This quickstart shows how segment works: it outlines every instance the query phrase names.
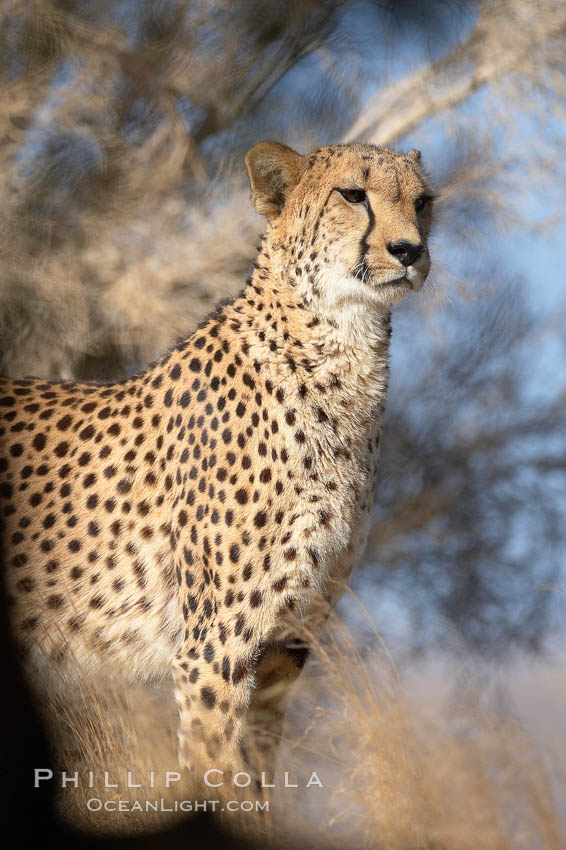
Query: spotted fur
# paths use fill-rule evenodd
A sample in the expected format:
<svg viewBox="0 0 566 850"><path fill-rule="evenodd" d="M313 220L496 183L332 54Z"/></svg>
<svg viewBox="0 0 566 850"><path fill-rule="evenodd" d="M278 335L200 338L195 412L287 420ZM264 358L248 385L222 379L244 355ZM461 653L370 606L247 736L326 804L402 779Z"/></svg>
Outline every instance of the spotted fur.
<svg viewBox="0 0 566 850"><path fill-rule="evenodd" d="M391 303L421 286L429 267L426 240L430 224L430 193L415 151L406 156L370 146L333 146L303 157L281 145L261 142L246 157L254 204L269 220L247 287L162 359L134 377L111 385L21 380L0 382L0 498L7 582L14 634L35 687L51 687L54 681L103 669L138 681L173 673L179 710L180 762L200 770L213 764L236 770L250 765L247 730L254 723L259 752L274 747L287 691L306 659L309 637L316 633L337 600L365 544L372 505L387 384ZM401 241L423 246L415 265L404 265L391 248ZM364 203L350 203L351 190L363 191Z"/></svg>

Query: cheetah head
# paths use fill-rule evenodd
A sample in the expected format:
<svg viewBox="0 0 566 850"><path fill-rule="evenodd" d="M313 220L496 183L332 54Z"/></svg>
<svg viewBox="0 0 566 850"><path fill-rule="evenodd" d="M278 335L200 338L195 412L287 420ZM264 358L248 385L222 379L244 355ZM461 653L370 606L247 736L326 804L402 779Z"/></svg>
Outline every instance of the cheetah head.
<svg viewBox="0 0 566 850"><path fill-rule="evenodd" d="M427 243L432 217L433 195L420 165L420 153L414 149L404 155L370 145L353 144L326 147L304 157L280 143L260 142L247 153L246 162L254 207L269 220L267 238L281 265L282 275L307 303L317 309L335 312L350 304L385 307L400 300L407 292L420 290L431 268Z"/></svg>

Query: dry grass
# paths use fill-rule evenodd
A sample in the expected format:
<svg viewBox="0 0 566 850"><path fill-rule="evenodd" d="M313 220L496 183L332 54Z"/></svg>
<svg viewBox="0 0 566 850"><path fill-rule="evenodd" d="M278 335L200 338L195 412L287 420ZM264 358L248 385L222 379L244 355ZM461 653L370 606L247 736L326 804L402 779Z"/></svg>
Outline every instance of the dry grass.
<svg viewBox="0 0 566 850"><path fill-rule="evenodd" d="M225 822L234 832L252 837L268 833L270 844L293 847L354 847L387 850L476 850L524 849L558 850L566 845L566 821L559 801L566 798L566 765L559 745L551 756L521 725L501 691L494 692L474 676L472 664L454 671L454 694L431 714L408 693L377 633L373 644L362 654L350 630L336 616L318 644L292 699L277 768L269 817L231 814ZM204 789L185 779L168 790L163 787L164 770L175 770L175 710L168 686L120 689L106 683L85 688L70 710L68 701L56 708L57 736L62 766L68 771L93 769L99 778L95 792L84 786L60 792L60 810L68 820L89 831L127 833L160 830L178 819L179 814L88 814L87 797L139 799L204 799ZM103 770L123 786L126 769L134 771L134 780L144 783L142 789L99 789ZM325 787L304 787L314 769ZM285 770L298 789L283 787ZM148 777L151 770L156 772L156 788L150 790ZM236 798L230 787L226 792L228 799ZM223 794L219 789L211 794L216 799ZM252 798L245 790L239 797Z"/></svg>
<svg viewBox="0 0 566 850"><path fill-rule="evenodd" d="M566 764L559 747L552 758L516 718L502 690L493 693L474 675L472 662L464 675L453 669L454 695L431 716L405 689L385 652L374 649L365 658L357 651L351 635L343 625L335 621L324 647L319 647L314 667L321 683L314 703L304 682L301 699L295 704L294 724L286 736L295 738L294 749L299 759L324 751L332 780L328 787L323 828L318 827L318 837L328 846L343 846L347 836L356 836L356 846L389 850L414 850L426 848L459 850L513 848L563 848L566 843L566 820L558 802L566 797ZM309 730L301 735L299 724L305 725L305 717L312 718Z"/></svg>
<svg viewBox="0 0 566 850"><path fill-rule="evenodd" d="M70 775L78 772L79 783L77 789L70 784L59 792L57 812L64 821L89 833L118 835L155 831L168 826L176 820L174 813L116 813L111 815L90 811L87 804L90 798L105 800L163 799L169 808L179 794L182 798L191 793L190 783L185 776L181 782L166 788L165 771L177 771L176 738L176 711L171 688L155 685L125 686L110 679L102 679L89 682L84 681L71 691L59 692L47 713L61 770ZM128 789L127 771L131 771L131 784L138 783L143 787ZM94 787L89 789L89 770L94 774ZM107 784L116 783L120 788L105 787L105 771L108 775ZM155 773L153 789L150 774Z"/></svg>

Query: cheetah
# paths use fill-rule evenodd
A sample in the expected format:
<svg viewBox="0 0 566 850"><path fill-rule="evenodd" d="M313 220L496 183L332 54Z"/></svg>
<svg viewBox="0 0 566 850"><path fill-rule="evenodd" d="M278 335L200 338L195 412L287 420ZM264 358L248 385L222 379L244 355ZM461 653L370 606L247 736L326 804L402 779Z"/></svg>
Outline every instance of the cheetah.
<svg viewBox="0 0 566 850"><path fill-rule="evenodd" d="M434 198L416 150L403 154L364 144L334 145L303 156L279 142L260 142L245 157L253 205L268 221L250 277L240 295L222 305L191 335L141 373L112 384L43 381L31 378L0 382L0 502L8 600L13 633L33 687L48 692L55 682L106 670L133 682L173 676L178 712L179 765L197 772L214 766L232 773L272 762L288 693L306 659L311 641L338 600L365 545L370 523L387 386L392 304L421 289L431 265L427 246ZM252 725L260 745L248 745Z"/></svg>

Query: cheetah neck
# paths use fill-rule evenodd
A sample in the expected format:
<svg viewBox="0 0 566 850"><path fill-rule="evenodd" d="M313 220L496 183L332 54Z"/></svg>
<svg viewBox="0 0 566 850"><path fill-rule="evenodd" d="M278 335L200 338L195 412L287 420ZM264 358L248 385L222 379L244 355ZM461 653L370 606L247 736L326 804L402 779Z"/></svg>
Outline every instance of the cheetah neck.
<svg viewBox="0 0 566 850"><path fill-rule="evenodd" d="M260 250L251 276L242 294L232 303L221 309L223 319L240 340L241 353L250 361L256 371L271 375L274 385L283 382L296 388L312 385L319 388L341 385L344 404L349 415L359 422L366 419L368 413L375 415L376 408L383 410L387 389L389 349L391 326L389 309L369 311L365 305L345 305L341 315L324 315L307 302L282 272L280 262L273 262L269 245L264 245Z"/></svg>

